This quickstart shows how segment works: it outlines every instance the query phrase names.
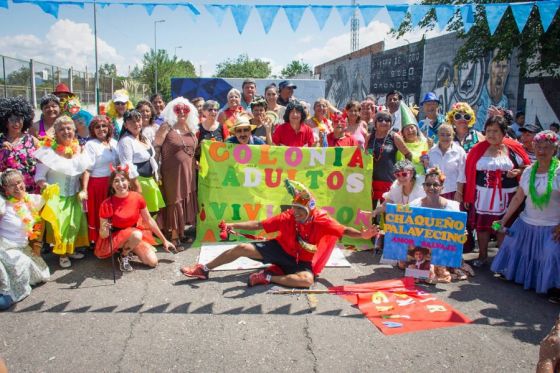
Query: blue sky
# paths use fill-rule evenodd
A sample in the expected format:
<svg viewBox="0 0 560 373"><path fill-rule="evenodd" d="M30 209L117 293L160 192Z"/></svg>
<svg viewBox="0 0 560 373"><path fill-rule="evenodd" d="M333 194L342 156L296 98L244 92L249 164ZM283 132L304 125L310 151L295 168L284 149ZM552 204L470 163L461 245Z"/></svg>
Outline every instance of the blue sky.
<svg viewBox="0 0 560 373"><path fill-rule="evenodd" d="M129 69L140 63L142 55L154 45L154 20L164 19L166 23L159 23L157 27L158 49L166 49L171 56L177 46L177 57L190 60L204 76L211 76L215 71L216 64L245 52L251 58L260 58L271 62L273 73L279 74L280 70L292 60L299 59L314 66L340 56L350 51L349 25L343 25L337 12L333 9L324 29L320 30L311 12L307 9L296 32L292 31L282 10L278 14L269 33L265 34L258 13L253 10L243 33L238 33L231 14L227 13L221 26L217 25L212 15L207 12L203 5L214 2L192 2L202 12L194 21L188 10L181 8L171 10L165 7L156 7L151 17L141 6L126 7L115 5L98 10L98 36L100 40L100 63L108 62L117 64L119 74L126 75ZM58 20L45 13L34 4L14 4L10 2L9 9L0 8L0 54L25 59L33 58L42 62L84 71L87 64L90 72L93 68L93 7L87 4L84 9L74 6L60 6ZM360 48L385 39L389 47L405 44L404 40L395 41L389 38L390 20L383 10L366 29L360 18ZM418 40L422 35L417 32L404 38L409 41ZM439 35L437 29L429 35ZM244 3L231 1L227 4ZM337 5L342 2L330 2ZM263 4L272 2L257 2Z"/></svg>

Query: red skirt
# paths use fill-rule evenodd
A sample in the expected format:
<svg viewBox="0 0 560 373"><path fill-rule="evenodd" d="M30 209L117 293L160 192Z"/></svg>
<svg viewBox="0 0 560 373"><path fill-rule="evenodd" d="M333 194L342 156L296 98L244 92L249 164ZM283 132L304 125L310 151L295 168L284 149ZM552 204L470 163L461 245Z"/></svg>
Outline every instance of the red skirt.
<svg viewBox="0 0 560 373"><path fill-rule="evenodd" d="M100 229L99 208L102 202L108 197L109 191L109 177L92 177L89 179L87 191L88 196L87 205L87 216L89 240L96 242L98 239L98 233Z"/></svg>
<svg viewBox="0 0 560 373"><path fill-rule="evenodd" d="M113 253L118 251L125 243L129 239L131 235L134 230L141 230L143 238L141 244L155 245L156 243L152 234L150 230L141 226L136 227L131 227L118 230L112 232ZM97 240L94 252L95 256L102 260L111 256L111 247L109 237L105 238L101 238Z"/></svg>
<svg viewBox="0 0 560 373"><path fill-rule="evenodd" d="M374 201L378 200L379 201L383 201L383 197L382 197L384 193L388 192L392 184L392 182L379 181L372 181L372 200Z"/></svg>

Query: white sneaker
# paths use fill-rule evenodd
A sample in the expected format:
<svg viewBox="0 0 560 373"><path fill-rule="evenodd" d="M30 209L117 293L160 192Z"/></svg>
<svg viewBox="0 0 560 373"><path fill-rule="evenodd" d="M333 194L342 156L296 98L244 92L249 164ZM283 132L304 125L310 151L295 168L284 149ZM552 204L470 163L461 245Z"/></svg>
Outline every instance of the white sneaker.
<svg viewBox="0 0 560 373"><path fill-rule="evenodd" d="M77 251L72 254L68 255L70 258L78 260L81 259L82 259L86 256L82 253Z"/></svg>
<svg viewBox="0 0 560 373"><path fill-rule="evenodd" d="M60 267L64 268L68 268L71 267L71 262L69 258L67 257L60 257L59 259L59 263Z"/></svg>

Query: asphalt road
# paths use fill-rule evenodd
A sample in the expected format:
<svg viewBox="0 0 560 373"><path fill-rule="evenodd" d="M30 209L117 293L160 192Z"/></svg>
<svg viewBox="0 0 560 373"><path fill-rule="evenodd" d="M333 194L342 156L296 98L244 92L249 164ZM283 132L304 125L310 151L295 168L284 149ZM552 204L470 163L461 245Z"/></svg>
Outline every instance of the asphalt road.
<svg viewBox="0 0 560 373"><path fill-rule="evenodd" d="M177 255L159 253L160 265L153 271L136 264L134 273L117 274L117 284L113 285L110 261L100 261L89 255L68 270L59 269L55 256L47 256L52 272L52 281L34 289L31 295L7 312L0 313L0 356L6 358L10 372L260 372L268 371L319 372L533 372L538 354L538 344L550 329L560 309L545 298L514 284L493 278L487 267L466 283L440 284L426 288L474 320L468 325L386 337L356 309L344 300L334 295L297 296L266 294L270 286L246 288L247 272L212 272L210 280L204 282L184 278L178 271L180 265L196 261L199 249L190 249ZM401 271L377 263L379 259L370 252L346 252L353 268L325 269L317 287L367 282L402 277Z"/></svg>

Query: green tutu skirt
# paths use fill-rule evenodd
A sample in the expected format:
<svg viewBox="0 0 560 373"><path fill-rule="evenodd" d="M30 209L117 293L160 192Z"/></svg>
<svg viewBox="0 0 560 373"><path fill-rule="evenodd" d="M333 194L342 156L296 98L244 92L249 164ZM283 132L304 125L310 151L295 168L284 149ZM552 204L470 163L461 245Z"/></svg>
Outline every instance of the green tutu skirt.
<svg viewBox="0 0 560 373"><path fill-rule="evenodd" d="M53 253L59 255L73 254L76 247L89 247L88 230L87 220L82 208L82 204L77 195L68 197L60 196L55 196L48 201L42 213L42 217L47 221L46 228L47 236L46 234L47 242L54 244Z"/></svg>
<svg viewBox="0 0 560 373"><path fill-rule="evenodd" d="M137 179L142 189L142 195L146 201L147 207L149 212L154 213L165 207L165 203L161 192L158 185L153 177L147 177L139 176Z"/></svg>

